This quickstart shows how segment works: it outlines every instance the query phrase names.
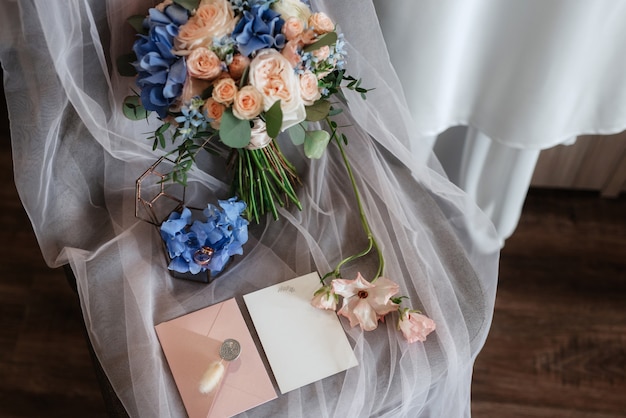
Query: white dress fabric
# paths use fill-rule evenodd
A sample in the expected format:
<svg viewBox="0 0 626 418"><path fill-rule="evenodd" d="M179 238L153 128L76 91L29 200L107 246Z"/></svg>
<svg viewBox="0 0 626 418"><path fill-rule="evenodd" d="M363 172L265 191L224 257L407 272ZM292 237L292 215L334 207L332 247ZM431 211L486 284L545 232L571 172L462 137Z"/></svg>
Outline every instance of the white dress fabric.
<svg viewBox="0 0 626 418"><path fill-rule="evenodd" d="M132 417L184 417L184 409L153 328L156 324L213 304L243 294L316 270L326 273L342 258L362 249L366 244L352 192L336 148L331 146L323 159L311 161L303 157L302 151L283 141L283 148L299 167L304 184L298 191L304 210L281 209L279 222L268 221L251 228L245 255L236 259L225 273L208 285L174 279L167 270L157 229L135 218L135 181L157 158L146 135L160 125L154 117L145 122L131 122L123 117L120 103L135 85L113 71L115 58L131 49L133 31L124 22L127 16L145 13L152 2L119 0L3 1L0 17L0 53L11 126L16 184L45 258L51 267L69 263L75 273L86 327L95 352L124 407ZM499 243L492 224L480 209L436 168L436 159L427 154L416 160L407 149L419 141L383 41L373 4L363 0L311 2L313 9L326 12L341 28L349 44L348 72L363 79L363 86L375 88L364 102L358 95L348 94L348 104L338 121L349 140L347 150L357 178L366 213L386 260L385 276L397 281L414 308L422 310L436 321L437 329L424 344L408 344L397 330L393 318L366 333L342 320L360 366L310 385L242 414L251 417L461 417L470 415L470 391L473 362L488 335L496 289ZM228 196L224 173L210 167L190 173L188 203L197 207ZM345 269L344 278L353 278L358 270L367 277L375 272L375 255Z"/></svg>
<svg viewBox="0 0 626 418"><path fill-rule="evenodd" d="M472 129L448 134L446 143L436 145L444 169L449 173L459 170L459 158L463 161L458 184L467 191L492 218L502 239L508 237L515 227L540 150L564 143L581 134L612 134L626 130L626 78L623 71L626 59L626 2L610 0L593 0L584 2L531 0L520 2L495 0L441 1L419 0L374 1L392 61L402 83L419 136L434 140L448 128L463 125ZM494 188L492 183L499 178L500 183Z"/></svg>

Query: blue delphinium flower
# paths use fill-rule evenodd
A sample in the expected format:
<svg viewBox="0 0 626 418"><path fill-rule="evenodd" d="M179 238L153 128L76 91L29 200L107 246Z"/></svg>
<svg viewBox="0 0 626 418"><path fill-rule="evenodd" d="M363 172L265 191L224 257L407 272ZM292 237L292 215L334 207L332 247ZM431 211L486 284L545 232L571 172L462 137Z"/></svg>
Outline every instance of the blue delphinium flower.
<svg viewBox="0 0 626 418"><path fill-rule="evenodd" d="M165 8L163 12L153 8L149 9L149 15L144 21L144 25L148 30L148 35L140 35L132 47L137 57L135 65L138 73L137 84L141 91L141 103L147 110L156 111L161 118L165 118L169 107L181 93L186 77L186 68L184 59L172 53L174 39L177 34L181 25L188 21L188 13L183 7L173 4Z"/></svg>
<svg viewBox="0 0 626 418"><path fill-rule="evenodd" d="M175 120L178 124L177 132L181 135L183 141L194 136L198 131L202 131L206 129L209 121L201 111L201 107L204 103L204 101L198 97L193 97L191 102L181 107L181 115L176 117Z"/></svg>
<svg viewBox="0 0 626 418"><path fill-rule="evenodd" d="M166 245L171 262L168 267L171 270L183 273L189 272L193 274L208 270L214 275L220 273L233 255L243 253L242 245L248 240L248 221L240 216L247 206L235 197L225 201L218 201L221 209L209 204L203 212L207 219L206 222L196 220L191 224L191 211L185 207L181 213L175 212L161 225L161 235ZM207 262L199 262L198 253L210 248L211 255Z"/></svg>
<svg viewBox="0 0 626 418"><path fill-rule="evenodd" d="M235 27L232 35L237 43L240 53L245 56L249 56L260 49L269 48L275 48L280 50L284 47L286 40L282 32L284 21L277 12L270 9L271 2L267 2L255 5L249 10L244 10L243 14Z"/></svg>

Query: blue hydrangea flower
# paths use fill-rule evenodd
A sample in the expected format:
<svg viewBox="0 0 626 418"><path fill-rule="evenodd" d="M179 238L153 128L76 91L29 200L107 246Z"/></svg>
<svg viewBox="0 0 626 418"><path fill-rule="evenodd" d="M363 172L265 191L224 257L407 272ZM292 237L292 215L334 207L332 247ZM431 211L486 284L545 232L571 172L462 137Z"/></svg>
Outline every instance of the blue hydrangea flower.
<svg viewBox="0 0 626 418"><path fill-rule="evenodd" d="M183 273L189 272L193 274L208 270L214 275L220 273L233 255L243 253L242 245L248 241L248 221L240 216L247 206L235 197L225 201L218 201L221 209L209 204L203 212L207 219L206 222L196 220L191 224L191 211L185 207L181 213L175 212L161 225L161 235L166 245L171 262L168 267L171 270ZM209 262L205 264L199 264L195 256L202 248L210 248L213 252Z"/></svg>
<svg viewBox="0 0 626 418"><path fill-rule="evenodd" d="M148 30L148 35L140 35L132 47L137 57L137 61L135 64L138 74L136 83L141 90L141 103L147 110L156 111L161 118L166 118L168 107L180 96L186 77L186 68L184 59L172 53L174 39L177 34L181 25L188 21L188 13L183 7L173 4L165 8L163 12L153 8L149 9L149 15L144 21L144 25Z"/></svg>
<svg viewBox="0 0 626 418"><path fill-rule="evenodd" d="M254 5L250 10L244 10L243 14L235 27L232 35L236 42L240 53L245 56L249 56L260 49L269 48L275 48L279 50L284 48L286 40L282 32L284 21L277 12L273 11L270 7L271 2Z"/></svg>

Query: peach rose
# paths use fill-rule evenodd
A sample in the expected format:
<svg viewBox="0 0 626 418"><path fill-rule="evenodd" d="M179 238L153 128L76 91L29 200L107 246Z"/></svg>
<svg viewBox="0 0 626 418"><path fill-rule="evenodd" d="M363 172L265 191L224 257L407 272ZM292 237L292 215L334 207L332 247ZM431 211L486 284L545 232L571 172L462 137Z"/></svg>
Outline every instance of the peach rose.
<svg viewBox="0 0 626 418"><path fill-rule="evenodd" d="M240 54L236 54L238 55L234 55L231 63L228 68L231 77L236 80L239 80L250 63L250 59L247 57Z"/></svg>
<svg viewBox="0 0 626 418"><path fill-rule="evenodd" d="M227 78L222 78L216 82L213 89L212 94L213 99L222 104L229 106L233 101L237 92L237 87L234 80L229 77Z"/></svg>
<svg viewBox="0 0 626 418"><path fill-rule="evenodd" d="M195 14L185 24L180 27L178 35L175 40L175 47L179 50L189 50L204 46L211 45L214 37L220 38L232 32L237 21L229 2L226 0L202 0Z"/></svg>
<svg viewBox="0 0 626 418"><path fill-rule="evenodd" d="M318 59L319 61L323 61L327 59L330 55L330 47L328 46L324 46L320 48L319 48L312 52L312 55Z"/></svg>
<svg viewBox="0 0 626 418"><path fill-rule="evenodd" d="M291 40L295 38L301 34L304 30L304 23L299 18L293 17L289 17L285 22L282 31L285 36L287 40Z"/></svg>
<svg viewBox="0 0 626 418"><path fill-rule="evenodd" d="M268 110L277 100L281 100L281 109L283 113L283 122L280 130L284 130L304 120L306 116L305 108L300 94L299 79L290 62L279 52L273 49L264 49L259 51L250 64L250 84L253 86L262 94L264 102L264 110Z"/></svg>
<svg viewBox="0 0 626 418"><path fill-rule="evenodd" d="M201 79L210 80L214 79L220 75L222 68L222 63L218 56L212 51L204 47L200 47L193 50L188 56L186 61L188 73L192 76Z"/></svg>
<svg viewBox="0 0 626 418"><path fill-rule="evenodd" d="M237 93L232 108L234 116L243 120L250 120L258 116L263 109L264 103L263 97L259 91L252 86L248 85L240 89Z"/></svg>
<svg viewBox="0 0 626 418"><path fill-rule="evenodd" d="M322 96L318 87L318 80L317 76L310 71L307 71L300 75L300 90L302 99L305 105L311 105Z"/></svg>
<svg viewBox="0 0 626 418"><path fill-rule="evenodd" d="M299 52L299 48L300 46L297 40L289 40L286 44L281 53L294 69L301 61L301 56Z"/></svg>
<svg viewBox="0 0 626 418"><path fill-rule="evenodd" d="M334 31L335 26L331 19L327 15L322 12L312 14L308 21L308 25L317 33L322 34Z"/></svg>
<svg viewBox="0 0 626 418"><path fill-rule="evenodd" d="M226 108L223 104L219 103L212 98L208 98L203 107L204 114L207 118L211 120L210 125L215 129L219 129L220 123L223 113Z"/></svg>

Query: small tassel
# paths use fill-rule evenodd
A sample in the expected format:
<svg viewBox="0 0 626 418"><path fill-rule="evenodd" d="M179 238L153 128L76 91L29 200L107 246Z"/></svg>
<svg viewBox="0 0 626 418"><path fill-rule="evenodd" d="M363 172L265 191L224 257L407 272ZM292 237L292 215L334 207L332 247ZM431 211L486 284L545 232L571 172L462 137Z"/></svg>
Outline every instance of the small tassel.
<svg viewBox="0 0 626 418"><path fill-rule="evenodd" d="M208 394L216 388L221 380L225 370L225 366L223 365L222 361L216 361L210 365L203 375L199 385L199 391L204 394Z"/></svg>

